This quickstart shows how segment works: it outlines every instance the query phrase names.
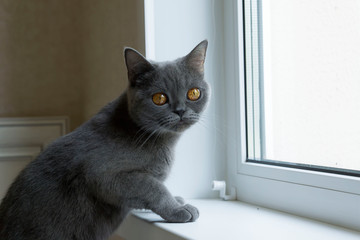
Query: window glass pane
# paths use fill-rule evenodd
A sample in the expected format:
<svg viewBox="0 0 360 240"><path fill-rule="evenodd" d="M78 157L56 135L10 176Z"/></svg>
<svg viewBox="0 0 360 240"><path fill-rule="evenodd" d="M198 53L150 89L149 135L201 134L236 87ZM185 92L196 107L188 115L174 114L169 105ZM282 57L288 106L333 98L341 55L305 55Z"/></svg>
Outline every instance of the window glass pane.
<svg viewBox="0 0 360 240"><path fill-rule="evenodd" d="M304 164L360 171L360 0L293 0L250 1L245 0L246 65L248 146L248 158L262 161L271 160L299 164Z"/></svg>

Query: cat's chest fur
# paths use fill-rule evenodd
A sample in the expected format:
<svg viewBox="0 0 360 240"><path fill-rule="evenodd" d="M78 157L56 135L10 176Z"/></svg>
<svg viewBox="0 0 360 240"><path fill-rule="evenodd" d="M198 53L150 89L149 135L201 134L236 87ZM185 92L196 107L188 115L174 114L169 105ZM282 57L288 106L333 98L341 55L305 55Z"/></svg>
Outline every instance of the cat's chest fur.
<svg viewBox="0 0 360 240"><path fill-rule="evenodd" d="M120 171L131 172L131 171L140 172L151 175L156 178L162 181L166 178L169 172L172 165L173 159L173 144L164 142L162 144L163 139L156 139L152 140L149 140L145 145L140 148L139 147L129 146L129 148L134 150L129 152L132 154L126 153L117 153L113 160L119 165ZM153 141L156 141L156 146L155 147ZM131 142L129 145L133 145Z"/></svg>
<svg viewBox="0 0 360 240"><path fill-rule="evenodd" d="M142 166L140 171L143 171L149 174L162 181L166 178L170 170L173 160L173 153L172 148L166 145L159 145L156 150L152 149L144 149L144 151L142 155L137 159L142 158L143 162L139 164Z"/></svg>

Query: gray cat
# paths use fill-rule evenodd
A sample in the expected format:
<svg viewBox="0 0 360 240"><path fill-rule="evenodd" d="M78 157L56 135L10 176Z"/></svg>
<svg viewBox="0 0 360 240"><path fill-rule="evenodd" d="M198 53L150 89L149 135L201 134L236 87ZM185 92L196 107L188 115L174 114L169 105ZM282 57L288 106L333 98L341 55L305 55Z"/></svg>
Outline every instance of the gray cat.
<svg viewBox="0 0 360 240"><path fill-rule="evenodd" d="M205 40L198 45L186 56L171 62L149 62L141 54L130 48L125 49L125 61L127 66L129 85L126 91L118 98L107 105L97 114L87 122L69 134L56 140L22 171L8 191L0 206L0 240L68 240L72 239L97 240L107 239L133 208L150 209L169 222L184 222L195 221L199 216L198 210L193 206L184 203L181 197L174 198L163 184L172 164L174 147L182 132L197 122L208 101L210 90L208 85L204 80L204 62L208 42Z"/></svg>

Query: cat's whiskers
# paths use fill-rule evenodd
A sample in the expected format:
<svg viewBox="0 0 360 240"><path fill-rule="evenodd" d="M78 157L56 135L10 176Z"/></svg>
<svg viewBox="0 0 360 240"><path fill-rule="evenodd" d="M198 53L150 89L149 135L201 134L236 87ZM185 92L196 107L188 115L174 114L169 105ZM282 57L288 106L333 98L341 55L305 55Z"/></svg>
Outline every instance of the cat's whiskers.
<svg viewBox="0 0 360 240"><path fill-rule="evenodd" d="M160 128L159 130L158 128L157 134L155 136L153 143L151 147L151 148L153 152L153 149L156 145L156 143L159 138L164 132L164 130Z"/></svg>
<svg viewBox="0 0 360 240"><path fill-rule="evenodd" d="M149 119L151 120L148 120L145 122L144 123L136 133L134 136L135 142L135 146L138 147L138 145L142 142L140 141L150 133L149 129L152 129L154 126L154 122L156 122L156 120L152 118ZM137 137L136 137L139 133L140 135Z"/></svg>
<svg viewBox="0 0 360 240"><path fill-rule="evenodd" d="M202 116L202 118L200 119L202 122L207 124L207 123L211 122L216 131L224 135L223 129L228 130L228 125L222 121L222 117L214 113L211 115L208 113L203 113ZM205 121L205 119L209 120L210 121ZM220 124L220 128L218 127Z"/></svg>
<svg viewBox="0 0 360 240"><path fill-rule="evenodd" d="M145 140L140 146L139 148L142 148L146 143L157 131L157 129L156 129L152 131L150 135L149 133L149 135Z"/></svg>
<svg viewBox="0 0 360 240"><path fill-rule="evenodd" d="M154 124L155 121L156 123L156 119L153 118L153 116L146 114L144 114L144 119L148 119L147 120L143 120L143 124L140 128L135 134L133 138L133 141L135 138L135 141L134 141L137 146L138 142L139 144L141 140L149 131L148 130L152 128ZM140 135L137 138L137 136L139 133Z"/></svg>
<svg viewBox="0 0 360 240"><path fill-rule="evenodd" d="M133 139L135 139L134 142L136 147L137 147L139 143L140 144L142 139L145 137L148 132L148 130L150 127L151 126L150 123L148 123L144 125L135 133L137 134L135 134ZM137 135L140 134L137 138L136 135Z"/></svg>
<svg viewBox="0 0 360 240"><path fill-rule="evenodd" d="M144 126L142 126L135 134L133 137L133 140L137 139L136 140L137 142L139 136L140 137L141 137L142 134L144 134L146 127ZM138 136L139 133L141 135Z"/></svg>
<svg viewBox="0 0 360 240"><path fill-rule="evenodd" d="M220 137L224 139L228 136L227 135L226 132L232 130L227 124L222 121L221 120L219 115L214 114L211 116L208 115L210 114L202 114L202 117L200 117L199 122L198 120L200 126L204 127L207 130L211 131L215 130L216 133L222 136ZM229 145L234 145L235 143L231 141L226 141L226 144ZM225 141L219 141L221 145L225 146ZM211 123L211 126L209 126L209 123Z"/></svg>
<svg viewBox="0 0 360 240"><path fill-rule="evenodd" d="M172 123L169 124L170 117L163 119L158 122L158 125L161 127L158 127L151 132L147 137L143 143L138 147L141 148L150 140L150 139L155 133L159 133L156 135L155 134L154 142L155 142L157 138L161 135L162 129L163 128L168 126L166 125L170 125ZM144 129L145 129L144 131L137 140L136 145L140 143L141 139L146 136L149 132L150 131L145 131L151 127L153 127L153 124L149 124L150 126L147 125L142 127Z"/></svg>
<svg viewBox="0 0 360 240"><path fill-rule="evenodd" d="M152 145L151 148L153 149L155 145L156 147L156 142L162 134L166 133L166 130L164 130L173 124L174 122L172 117L168 117L167 120L168 121L163 121L161 124L161 128L159 128Z"/></svg>

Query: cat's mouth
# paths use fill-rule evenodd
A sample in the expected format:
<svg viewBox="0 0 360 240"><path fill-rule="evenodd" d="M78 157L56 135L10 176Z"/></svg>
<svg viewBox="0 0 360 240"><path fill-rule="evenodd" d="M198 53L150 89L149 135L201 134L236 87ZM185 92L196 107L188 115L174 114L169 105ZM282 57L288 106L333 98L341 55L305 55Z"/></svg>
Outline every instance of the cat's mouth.
<svg viewBox="0 0 360 240"><path fill-rule="evenodd" d="M196 122L194 119L185 118L181 118L169 127L169 130L176 132L182 132L187 129Z"/></svg>
<svg viewBox="0 0 360 240"><path fill-rule="evenodd" d="M173 126L172 130L176 132L182 132L188 128L189 128L191 124L189 124L182 120L181 120Z"/></svg>

